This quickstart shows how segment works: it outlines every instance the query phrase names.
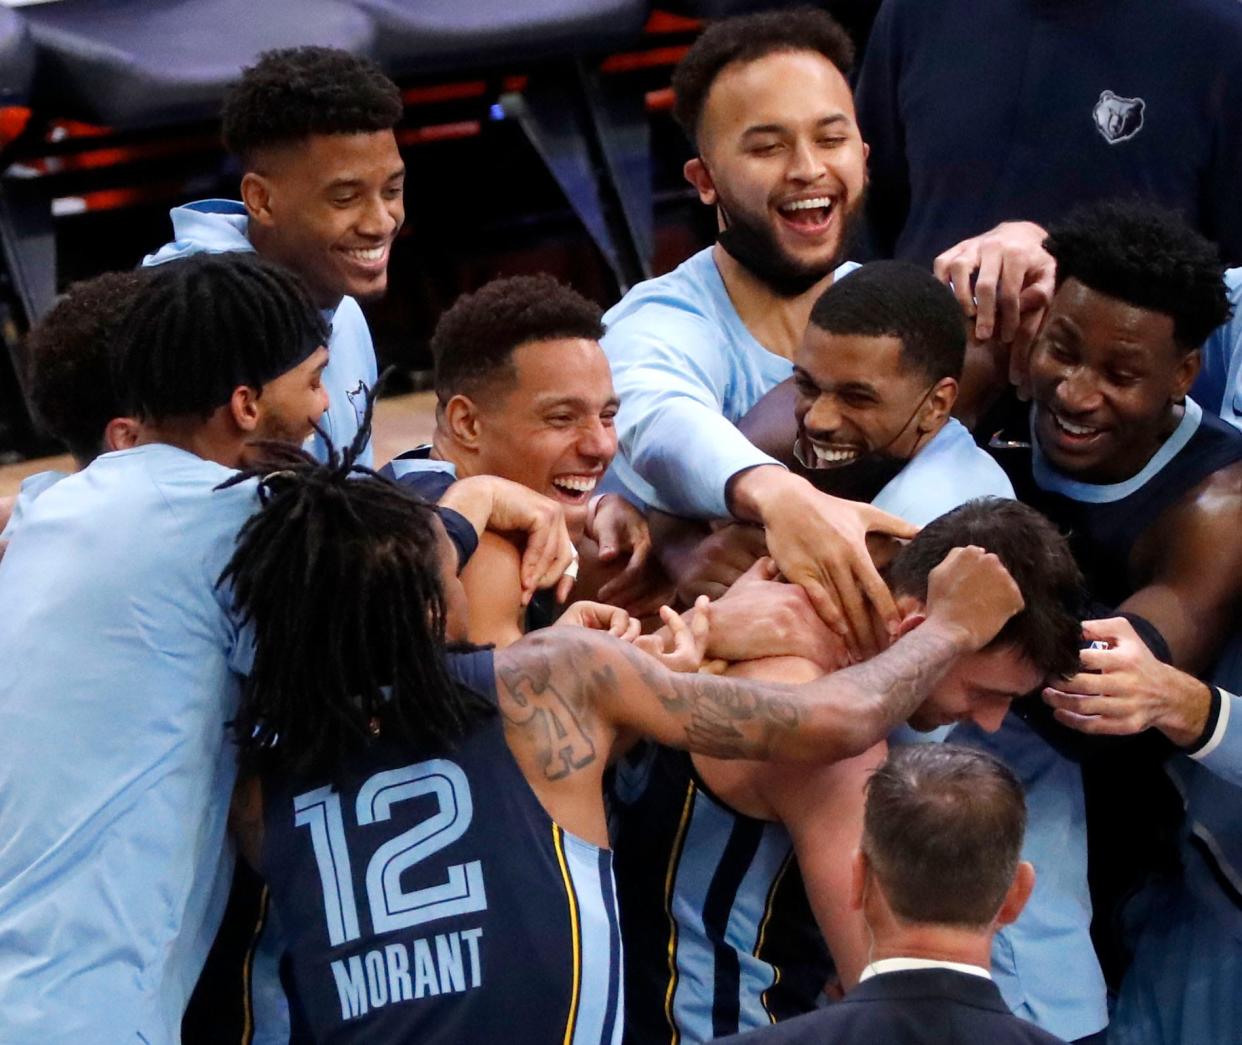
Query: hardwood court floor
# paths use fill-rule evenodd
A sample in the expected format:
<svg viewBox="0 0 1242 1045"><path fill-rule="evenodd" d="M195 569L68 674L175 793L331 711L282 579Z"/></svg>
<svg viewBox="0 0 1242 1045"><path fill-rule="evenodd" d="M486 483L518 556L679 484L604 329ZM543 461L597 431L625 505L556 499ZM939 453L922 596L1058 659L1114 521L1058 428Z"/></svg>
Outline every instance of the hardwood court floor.
<svg viewBox="0 0 1242 1045"><path fill-rule="evenodd" d="M435 393L427 391L396 397L383 399L377 404L374 425L375 466L380 466L397 454L429 441L434 428ZM73 467L72 460L67 454L0 467L0 497L15 494L23 478L31 474L48 469L69 470Z"/></svg>

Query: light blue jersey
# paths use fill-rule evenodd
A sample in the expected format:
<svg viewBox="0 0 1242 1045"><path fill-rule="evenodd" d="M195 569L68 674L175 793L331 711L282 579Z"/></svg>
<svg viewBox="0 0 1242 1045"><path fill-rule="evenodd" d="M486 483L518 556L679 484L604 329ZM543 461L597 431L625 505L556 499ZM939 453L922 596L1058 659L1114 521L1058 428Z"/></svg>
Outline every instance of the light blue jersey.
<svg viewBox="0 0 1242 1045"><path fill-rule="evenodd" d="M743 468L778 463L756 448L735 426L763 395L792 374L792 362L767 350L746 328L730 299L709 247L695 254L672 272L637 285L603 317L608 330L601 342L610 363L621 406L616 421L620 449L611 466L609 482L641 502L684 517L727 518L725 491L728 480ZM836 270L837 279L859 266L849 261Z"/></svg>
<svg viewBox="0 0 1242 1045"><path fill-rule="evenodd" d="M1192 390L1193 398L1236 428L1242 431L1242 267L1226 271L1225 280L1234 313L1230 321L1215 330L1202 348L1202 370Z"/></svg>
<svg viewBox="0 0 1242 1045"><path fill-rule="evenodd" d="M1012 499L1015 495L1008 477L991 456L977 446L969 431L955 419L951 418L936 434L872 500L872 504L915 525L922 526L974 498L990 496Z"/></svg>
<svg viewBox="0 0 1242 1045"><path fill-rule="evenodd" d="M1028 828L1021 857L1036 866L1036 889L1018 921L1002 929L993 940L992 975L1008 1006L1018 1015L1067 1040L1090 1035L1107 1025L1105 985L1090 937L1091 907L1086 874L1085 810L1079 765L1056 752L1012 712L995 735L968 723L925 736L903 727L894 734L895 743L944 739L988 751L1006 763L1024 785L1028 808ZM921 527L975 497L1014 497L1010 481L992 457L978 447L965 427L952 419L872 501L874 505Z"/></svg>
<svg viewBox="0 0 1242 1045"><path fill-rule="evenodd" d="M0 562L0 894L0 1041L26 1043L177 1042L184 1010L222 915L234 861L225 836L236 759L226 736L248 652L215 585L241 525L257 505L253 483L213 492L231 471L171 446L155 444L103 455L85 469L41 493Z"/></svg>
<svg viewBox="0 0 1242 1045"><path fill-rule="evenodd" d="M30 475L21 482L10 517L0 534L0 540L10 540L29 512L31 505L38 496L64 478L69 474L51 469Z"/></svg>
<svg viewBox="0 0 1242 1045"><path fill-rule="evenodd" d="M325 310L323 314L331 329L328 364L322 375L323 386L328 393L329 407L318 422L337 448L347 447L359 429L365 412L367 396L377 379L377 366L370 332L358 303L347 295L334 310ZM170 212L175 239L143 259L143 266L156 265L198 253L222 253L254 250L247 236L248 218L243 204L237 201L212 199L175 208ZM326 459L326 443L316 434L311 451L321 460ZM369 443L358 463L368 466L372 465L372 449Z"/></svg>

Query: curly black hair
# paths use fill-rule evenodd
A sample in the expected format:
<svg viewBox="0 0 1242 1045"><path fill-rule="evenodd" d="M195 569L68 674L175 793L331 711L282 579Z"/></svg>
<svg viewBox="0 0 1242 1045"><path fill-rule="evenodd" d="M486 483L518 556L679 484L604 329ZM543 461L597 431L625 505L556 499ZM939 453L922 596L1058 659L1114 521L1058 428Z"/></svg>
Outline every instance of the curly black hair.
<svg viewBox="0 0 1242 1045"><path fill-rule="evenodd" d="M206 416L229 400L234 389L242 385L258 388L297 366L328 340L329 328L298 277L276 264L249 253L197 254L150 268L141 298L130 311L117 335L114 359L114 383L125 415L157 421L175 417Z"/></svg>
<svg viewBox="0 0 1242 1045"><path fill-rule="evenodd" d="M807 51L820 53L847 77L854 66L854 44L845 29L824 11L809 6L737 16L714 22L702 33L676 67L671 81L675 98L673 113L675 119L696 148L700 121L708 93L720 72L734 62L752 62L776 52Z"/></svg>
<svg viewBox="0 0 1242 1045"><path fill-rule="evenodd" d="M257 442L254 465L221 484L220 489L257 478L260 508L240 530L233 555L218 580L254 637L254 660L232 728L244 770L335 774L376 736L407 747L448 750L495 710L488 700L454 682L445 662L447 610L440 564L443 527L436 519L436 507L356 462L370 438L375 399L372 391L359 432L344 450L329 445L329 460L320 463L301 448L277 442Z"/></svg>
<svg viewBox="0 0 1242 1045"><path fill-rule="evenodd" d="M1141 308L1169 315L1173 320L1175 341L1186 351L1200 347L1213 330L1228 320L1232 312L1223 278L1225 269L1216 246L1186 224L1180 216L1144 200L1131 199L1100 202L1075 209L1061 222L1051 228L1044 245L1057 261L1057 287L1071 278L1093 290Z"/></svg>
<svg viewBox="0 0 1242 1045"><path fill-rule="evenodd" d="M964 363L966 338L961 310L953 294L928 271L904 261L883 260L869 263L836 281L821 295L812 308L809 322L819 329L833 334L899 338L901 345L901 364L921 372L929 382L946 377L960 379Z"/></svg>
<svg viewBox="0 0 1242 1045"><path fill-rule="evenodd" d="M255 65L244 69L240 80L227 92L223 112L223 136L226 147L249 165L255 153L267 147L300 141L312 135L367 133L392 129L402 116L403 104L399 89L374 63L339 49L315 46L305 46L264 52Z"/></svg>
<svg viewBox="0 0 1242 1045"><path fill-rule="evenodd" d="M887 571L892 592L926 600L930 573L956 547L975 545L996 555L1014 580L1025 599L1025 608L1009 620L988 648L1014 647L1046 675L1069 675L1077 669L1085 594L1082 575L1064 536L1039 512L1017 501L992 497L976 498L927 524L898 554Z"/></svg>
<svg viewBox="0 0 1242 1045"><path fill-rule="evenodd" d="M604 333L600 307L547 274L496 279L471 294L462 295L440 318L431 341L437 397L442 405L458 393L470 394L480 384L495 376L513 377L512 351L527 343L564 338L598 340Z"/></svg>
<svg viewBox="0 0 1242 1045"><path fill-rule="evenodd" d="M113 359L117 337L145 285L146 269L106 273L70 286L45 317L30 330L25 342L26 386L31 410L42 429L65 445L80 464L89 463L103 450L104 429L111 419L125 414L113 383Z"/></svg>

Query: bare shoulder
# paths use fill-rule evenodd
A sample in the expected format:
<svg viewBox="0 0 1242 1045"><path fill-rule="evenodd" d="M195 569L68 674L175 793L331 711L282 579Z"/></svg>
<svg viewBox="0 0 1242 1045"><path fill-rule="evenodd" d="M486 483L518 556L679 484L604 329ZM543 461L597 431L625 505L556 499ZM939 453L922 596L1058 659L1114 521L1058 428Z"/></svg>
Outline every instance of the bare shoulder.
<svg viewBox="0 0 1242 1045"><path fill-rule="evenodd" d="M1242 516L1242 460L1212 473L1159 515L1144 535L1138 550L1155 575L1161 573L1166 566L1175 566L1179 572L1232 572L1230 566L1242 571L1242 543L1236 540L1237 527Z"/></svg>

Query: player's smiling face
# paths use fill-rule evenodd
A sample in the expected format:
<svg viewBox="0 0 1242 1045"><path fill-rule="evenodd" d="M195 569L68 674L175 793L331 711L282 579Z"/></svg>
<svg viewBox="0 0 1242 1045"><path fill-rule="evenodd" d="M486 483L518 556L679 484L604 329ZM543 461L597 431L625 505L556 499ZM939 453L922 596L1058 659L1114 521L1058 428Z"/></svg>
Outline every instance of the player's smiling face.
<svg viewBox="0 0 1242 1045"><path fill-rule="evenodd" d="M795 415L802 460L817 470L832 470L846 467L877 447L906 460L913 454L920 437L918 426L911 423L928 391L926 377L901 363L901 340L893 336L875 337L829 333L810 323L795 359Z"/></svg>
<svg viewBox="0 0 1242 1045"><path fill-rule="evenodd" d="M265 384L256 402L261 414L260 423L253 437L300 444L308 438L328 406L328 395L322 384L322 375L329 359L328 350L322 345L297 366Z"/></svg>
<svg viewBox="0 0 1242 1045"><path fill-rule="evenodd" d="M615 454L618 446L614 422L618 404L607 359L597 341L576 337L525 343L512 352L513 378L500 389L479 395L478 471L513 480L569 506L586 505Z"/></svg>
<svg viewBox="0 0 1242 1045"><path fill-rule="evenodd" d="M251 215L262 227L259 236L253 237L261 252L293 270L306 281L320 307L334 307L345 294L365 301L382 295L386 289L390 249L404 220L403 190L405 170L392 131L387 130L367 133L311 136L304 141L270 151L254 166L266 185L269 211Z"/></svg>
<svg viewBox="0 0 1242 1045"><path fill-rule="evenodd" d="M813 51L782 51L748 62L737 62L722 69L707 94L698 132L701 157L687 164L687 174L705 203L720 204L730 222L747 226L752 240L761 237L786 267L821 276L832 270L845 246L847 226L860 209L864 193L866 149L857 127L851 90L843 75L827 58Z"/></svg>
<svg viewBox="0 0 1242 1045"><path fill-rule="evenodd" d="M1109 483L1124 481L1139 472L1170 433L1176 421L1172 405L1185 396L1198 373L1199 351L1184 351L1174 340L1173 320L1169 315L1138 307L1096 291L1070 277L1057 291L1030 358L1035 433L1042 451L1057 469L1084 482Z"/></svg>

